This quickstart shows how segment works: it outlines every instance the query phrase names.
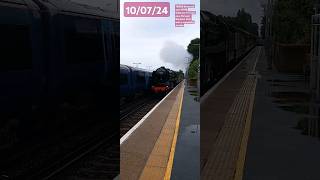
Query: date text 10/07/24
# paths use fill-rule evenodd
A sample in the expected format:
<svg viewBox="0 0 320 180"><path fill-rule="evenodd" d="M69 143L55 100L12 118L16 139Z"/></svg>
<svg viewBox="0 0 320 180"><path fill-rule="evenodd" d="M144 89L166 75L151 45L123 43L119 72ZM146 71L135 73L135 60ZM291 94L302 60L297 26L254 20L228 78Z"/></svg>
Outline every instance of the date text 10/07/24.
<svg viewBox="0 0 320 180"><path fill-rule="evenodd" d="M124 5L124 16L127 17L169 17L170 15L170 3L168 2L125 2Z"/></svg>

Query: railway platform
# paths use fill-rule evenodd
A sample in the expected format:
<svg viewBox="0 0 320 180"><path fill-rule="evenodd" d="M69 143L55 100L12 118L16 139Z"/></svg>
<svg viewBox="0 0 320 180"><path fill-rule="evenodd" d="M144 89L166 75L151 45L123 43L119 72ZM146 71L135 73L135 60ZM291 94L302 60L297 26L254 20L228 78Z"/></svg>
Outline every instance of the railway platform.
<svg viewBox="0 0 320 180"><path fill-rule="evenodd" d="M178 136L178 132L182 105L185 88L185 84L184 81L174 89L150 111L132 128L121 138L120 143L121 148L120 153L120 176L117 178L124 179L128 179L132 180L139 179L152 179L156 180L165 178L169 179L171 174L174 157L175 148Z"/></svg>
<svg viewBox="0 0 320 180"><path fill-rule="evenodd" d="M257 64L256 70L259 75L254 103L254 110L252 114L252 121L247 150L243 175L243 180L280 180L284 179L297 180L320 180L319 170L320 154L320 133L319 104L314 101L310 93L309 80L303 74L281 73L275 70L277 68L267 69L267 61L264 55L260 58Z"/></svg>
<svg viewBox="0 0 320 180"><path fill-rule="evenodd" d="M275 68L269 69L263 46L254 49L231 71L204 95L201 99L201 156L201 179L230 180L264 180L301 179L314 180L319 179L320 143L319 138L319 105L313 102L309 93L308 80L301 74L280 73Z"/></svg>
<svg viewBox="0 0 320 180"><path fill-rule="evenodd" d="M184 92L183 101L181 112L180 124L178 134L173 163L170 179L173 180L191 180L200 179L200 124L200 105L198 91L197 87L195 82L190 82L186 84Z"/></svg>
<svg viewBox="0 0 320 180"><path fill-rule="evenodd" d="M200 106L198 94L198 89L195 83L183 81L160 102L134 127L121 139L121 160L120 179L151 179L155 180L159 179L200 179L200 164L199 160L200 152Z"/></svg>
<svg viewBox="0 0 320 180"><path fill-rule="evenodd" d="M257 62L260 57L262 49L261 47L256 47L232 70L227 74L213 87L205 94L201 98L201 136L200 140L201 144L200 151L200 157L201 179L229 180L234 179L241 179L243 170L246 151L246 147L248 140L248 133L250 129L251 117L253 106L257 79L257 75L255 70Z"/></svg>

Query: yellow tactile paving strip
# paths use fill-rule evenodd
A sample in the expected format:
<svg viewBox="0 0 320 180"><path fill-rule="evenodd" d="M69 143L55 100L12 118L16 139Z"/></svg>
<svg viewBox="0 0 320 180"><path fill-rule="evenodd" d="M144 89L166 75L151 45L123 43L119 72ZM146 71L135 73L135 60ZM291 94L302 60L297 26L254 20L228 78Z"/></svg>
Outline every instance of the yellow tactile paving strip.
<svg viewBox="0 0 320 180"><path fill-rule="evenodd" d="M170 179L171 172L174 154L177 135L179 127L180 116L182 103L184 89L184 85L183 85L175 102L169 114L165 124L162 129L161 133L150 155L142 173L139 180L157 180Z"/></svg>
<svg viewBox="0 0 320 180"><path fill-rule="evenodd" d="M152 153L155 146L159 138L162 133L163 128L166 123L174 106L177 110L177 108L175 104L177 101L183 85L181 82L176 89L158 106L143 123L143 124L131 134L130 138L121 144L120 153L120 180L136 180L140 178L143 171L149 159L150 154ZM153 163L160 163L157 165L161 166L161 161L155 159ZM160 159L163 152L157 151ZM166 140L172 142L172 139L168 139ZM169 129L166 133L170 133Z"/></svg>
<svg viewBox="0 0 320 180"><path fill-rule="evenodd" d="M236 96L228 112L223 125L217 137L216 141L212 144L211 151L205 164L201 172L201 179L206 180L223 180L242 179L242 175L249 132L250 129L251 117L254 101L255 91L257 80L255 75L248 75L243 83L239 92ZM257 58L259 58L259 52Z"/></svg>
<svg viewBox="0 0 320 180"><path fill-rule="evenodd" d="M257 58L258 58L255 62L252 72L254 75L255 76L250 76L250 78L253 78L253 88L251 92L250 93L249 105L247 115L246 117L244 130L240 146L239 154L238 155L236 171L235 173L234 180L242 180L243 176L244 167L245 163L245 159L247 148L249 138L251 127L251 123L254 105L255 96L257 83L257 74L256 69L257 63L260 58L261 54L261 49L259 49L259 53Z"/></svg>
<svg viewBox="0 0 320 180"><path fill-rule="evenodd" d="M170 155L168 161L165 175L164 180L170 180L171 176L172 169L173 165L175 150L178 136L180 123L181 114L183 99L184 93L184 89L185 87L183 86L181 95L180 96L180 101L179 110L177 115L177 119L176 122L174 135L170 152Z"/></svg>
<svg viewBox="0 0 320 180"><path fill-rule="evenodd" d="M251 125L251 121L253 110L254 103L254 99L257 82L257 78L252 77L254 78L254 80L252 90L250 93L249 104L248 111L246 117L244 130L240 146L240 149L237 161L236 174L235 172L234 180L241 180L243 176L243 171L245 162L245 158L247 147L250 131Z"/></svg>
<svg viewBox="0 0 320 180"><path fill-rule="evenodd" d="M225 180L229 180L233 179L235 172L239 151L241 141L246 118L248 113L249 105L252 92L254 88L254 78L248 78L245 82L240 92L237 96L229 112L225 123L220 132L216 142L213 145L212 149L215 149L210 154L207 162L202 172L201 176L205 179Z"/></svg>

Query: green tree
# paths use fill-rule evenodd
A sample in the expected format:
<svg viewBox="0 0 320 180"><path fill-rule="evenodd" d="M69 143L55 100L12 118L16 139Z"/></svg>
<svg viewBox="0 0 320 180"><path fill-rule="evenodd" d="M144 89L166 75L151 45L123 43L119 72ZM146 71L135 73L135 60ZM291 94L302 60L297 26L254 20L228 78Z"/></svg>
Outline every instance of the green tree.
<svg viewBox="0 0 320 180"><path fill-rule="evenodd" d="M258 24L252 22L252 16L247 12L246 12L244 8L238 10L236 17L223 17L223 18L227 23L237 27L253 34L258 35L258 28L259 30Z"/></svg>
<svg viewBox="0 0 320 180"><path fill-rule="evenodd" d="M179 79L183 79L184 78L184 74L182 70L179 70L178 73L178 77Z"/></svg>
<svg viewBox="0 0 320 180"><path fill-rule="evenodd" d="M313 0L277 0L274 7L273 22L273 32L275 36L275 40L282 43L310 43L311 23L311 17L313 13Z"/></svg>
<svg viewBox="0 0 320 180"><path fill-rule="evenodd" d="M199 59L194 59L196 60L192 61L189 67L188 72L188 78L194 80L198 79L199 63Z"/></svg>
<svg viewBox="0 0 320 180"><path fill-rule="evenodd" d="M238 10L236 18L237 23L238 23L241 28L246 29L248 30L250 27L252 23L252 18L250 14L246 12L244 8L243 8L239 10Z"/></svg>
<svg viewBox="0 0 320 180"><path fill-rule="evenodd" d="M188 46L187 49L188 52L193 55L193 59L192 61L196 59L199 59L199 52L200 42L200 38L196 38L192 40L191 41Z"/></svg>

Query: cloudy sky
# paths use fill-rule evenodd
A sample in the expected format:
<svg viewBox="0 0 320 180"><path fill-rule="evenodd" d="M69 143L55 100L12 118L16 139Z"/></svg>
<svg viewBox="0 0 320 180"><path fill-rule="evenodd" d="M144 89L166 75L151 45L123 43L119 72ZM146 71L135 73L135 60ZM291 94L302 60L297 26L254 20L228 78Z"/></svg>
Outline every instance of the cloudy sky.
<svg viewBox="0 0 320 180"><path fill-rule="evenodd" d="M200 24L199 16L200 0L163 0L171 3L171 17L151 18L141 18L123 17L123 2L146 1L150 2L152 0L120 0L121 36L120 34L121 50L120 60L121 64L126 64L132 66L136 66L132 63L141 63L139 67L153 70L163 65L176 70L185 68L187 64L187 60L191 56L187 53L186 48L190 41L190 40L200 36ZM245 8L252 16L254 22L260 24L260 19L263 14L261 4L267 0L201 0L201 8L207 10L216 14L220 14L228 16L235 16L238 9ZM196 4L197 15L193 17L196 21L196 24L192 25L187 25L182 28L178 28L174 27L174 5L179 3L191 3ZM112 10L117 8L118 5L117 0L70 0L80 3L87 4L89 1L91 5L107 8Z"/></svg>
<svg viewBox="0 0 320 180"><path fill-rule="evenodd" d="M171 8L170 17L135 17L137 18L129 17L124 17L123 12L123 3L131 0L120 0L120 27L121 31L120 40L120 63L132 66L137 66L132 63L141 63L138 67L153 70L161 66L165 66L178 71L180 69L185 70L187 63L189 57L190 59L190 55L186 50L187 46L191 40L200 36L200 22L199 9L200 7L199 0L165 0L161 2L170 2ZM197 24L189 25L185 25L185 27L176 28L174 22L174 4L189 3L196 4L197 15L193 17ZM141 2L151 0L138 0Z"/></svg>
<svg viewBox="0 0 320 180"><path fill-rule="evenodd" d="M266 2L266 0L201 0L201 9L204 9L219 15L231 16L235 16L237 11L241 8L245 8L245 10L251 14L254 22L258 23L260 26L260 21L262 14L263 16L263 11L260 4Z"/></svg>

